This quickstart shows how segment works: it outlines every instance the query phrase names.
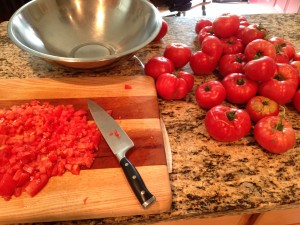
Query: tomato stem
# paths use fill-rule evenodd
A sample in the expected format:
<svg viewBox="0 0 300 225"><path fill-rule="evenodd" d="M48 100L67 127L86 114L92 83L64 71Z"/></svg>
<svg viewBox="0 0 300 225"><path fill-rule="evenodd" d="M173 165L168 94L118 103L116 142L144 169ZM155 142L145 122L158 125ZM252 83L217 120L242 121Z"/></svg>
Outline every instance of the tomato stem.
<svg viewBox="0 0 300 225"><path fill-rule="evenodd" d="M242 63L243 61L242 57L237 56L236 58L236 62Z"/></svg>
<svg viewBox="0 0 300 225"><path fill-rule="evenodd" d="M269 104L269 101L268 100L264 100L263 102L262 100L262 104L265 106Z"/></svg>
<svg viewBox="0 0 300 225"><path fill-rule="evenodd" d="M277 74L274 76L274 80L275 79L279 81L284 81L285 79L281 74Z"/></svg>
<svg viewBox="0 0 300 225"><path fill-rule="evenodd" d="M283 111L279 116L280 118L279 123L276 124L275 129L277 129L279 131L283 131L284 125L283 126L283 121L285 113L285 109L282 105L281 107L283 110Z"/></svg>
<svg viewBox="0 0 300 225"><path fill-rule="evenodd" d="M238 78L236 81L237 84L240 85L244 85L245 84L245 80L242 78Z"/></svg>
<svg viewBox="0 0 300 225"><path fill-rule="evenodd" d="M282 50L282 49L281 45L275 45L276 52L277 54L281 52Z"/></svg>
<svg viewBox="0 0 300 225"><path fill-rule="evenodd" d="M211 90L211 87L208 85L207 84L204 88L205 91L207 92Z"/></svg>
<svg viewBox="0 0 300 225"><path fill-rule="evenodd" d="M263 52L262 51L258 51L254 56L253 58L254 60L257 59L262 58L260 57L264 56Z"/></svg>
<svg viewBox="0 0 300 225"><path fill-rule="evenodd" d="M229 40L226 41L226 43L231 45L234 44L234 41L229 39Z"/></svg>
<svg viewBox="0 0 300 225"><path fill-rule="evenodd" d="M229 113L228 111L226 115L229 121L233 121L235 118L236 111L230 111Z"/></svg>

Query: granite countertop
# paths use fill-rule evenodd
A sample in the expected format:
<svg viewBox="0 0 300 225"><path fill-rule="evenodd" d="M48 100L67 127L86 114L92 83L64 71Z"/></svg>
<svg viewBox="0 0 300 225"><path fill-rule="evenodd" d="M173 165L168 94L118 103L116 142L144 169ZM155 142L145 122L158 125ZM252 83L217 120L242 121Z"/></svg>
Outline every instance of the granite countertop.
<svg viewBox="0 0 300 225"><path fill-rule="evenodd" d="M263 212L269 210L296 207L300 207L300 125L299 114L288 104L286 117L292 124L297 136L297 143L294 149L280 155L271 154L261 149L255 142L251 133L241 140L233 143L222 143L212 140L206 132L203 122L206 111L199 108L195 102L194 91L198 84L216 77L211 75L203 77L196 76L194 90L181 101L167 101L159 99L160 114L166 126L172 150L173 164L173 171L170 176L173 199L171 211L156 215L136 216L79 221L57 222L61 224L116 224L148 224L160 221L221 216L238 214ZM72 77L83 76L144 75L143 69L135 58L129 60L122 65L114 68L108 72L94 71L83 71L65 68L45 62L18 49L10 40L6 32L7 21L0 25L0 79L39 77L59 77L63 76ZM182 42L192 47L193 51L199 49L194 28L196 21L200 18L176 17L165 18L169 24L169 31L167 35L162 41L150 44L135 54L142 62L146 62L151 56L162 55L165 45L171 42ZM300 14L267 14L265 15L251 15L247 16L250 23L260 23L266 27L272 35L282 37L291 41L300 52ZM184 70L191 71L187 65Z"/></svg>

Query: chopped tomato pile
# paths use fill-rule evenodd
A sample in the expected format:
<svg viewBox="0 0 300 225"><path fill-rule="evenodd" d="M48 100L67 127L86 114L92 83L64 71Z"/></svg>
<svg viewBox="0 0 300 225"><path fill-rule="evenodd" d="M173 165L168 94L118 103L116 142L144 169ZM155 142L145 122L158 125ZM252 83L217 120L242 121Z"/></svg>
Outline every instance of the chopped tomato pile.
<svg viewBox="0 0 300 225"><path fill-rule="evenodd" d="M48 103L41 103L37 101L33 101L19 106L14 106L9 109L4 109L0 110L0 194L5 200L9 200L13 195L17 197L25 191L31 196L36 195L47 183L50 177L62 175L65 171L69 171L73 174L79 174L82 167L90 168L93 162L100 140L100 133L94 123L88 123L85 110L75 110L73 105L61 105L55 106Z"/></svg>

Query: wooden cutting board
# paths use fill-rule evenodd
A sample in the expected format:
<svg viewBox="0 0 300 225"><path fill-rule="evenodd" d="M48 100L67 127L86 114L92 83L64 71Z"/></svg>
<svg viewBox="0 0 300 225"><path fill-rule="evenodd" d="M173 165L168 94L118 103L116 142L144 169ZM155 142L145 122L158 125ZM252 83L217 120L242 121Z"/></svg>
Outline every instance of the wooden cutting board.
<svg viewBox="0 0 300 225"><path fill-rule="evenodd" d="M171 203L171 192L165 154L156 93L153 79L147 76L115 76L113 77L55 78L7 79L0 82L0 108L16 105L35 99L42 102L46 101L55 104L72 104L78 109L87 109L86 98L94 100L106 110L112 110L112 115L128 134L136 145L127 154L128 158L137 168L150 192L156 196L157 200L151 207L145 210L140 205L129 185L121 168L104 140L101 143L92 169L82 170L79 176L66 173L60 177L52 177L47 185L39 194L32 198L25 193L17 198L13 197L9 202L0 198L0 223L6 223L73 220L95 218L112 217L160 213L169 210Z"/></svg>

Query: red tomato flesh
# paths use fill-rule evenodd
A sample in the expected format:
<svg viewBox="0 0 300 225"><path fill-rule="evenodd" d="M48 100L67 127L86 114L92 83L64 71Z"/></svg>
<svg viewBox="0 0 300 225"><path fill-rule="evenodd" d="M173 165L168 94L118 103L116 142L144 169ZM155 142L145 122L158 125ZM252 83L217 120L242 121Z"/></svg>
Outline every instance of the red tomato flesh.
<svg viewBox="0 0 300 225"><path fill-rule="evenodd" d="M5 200L9 200L13 195L18 196L25 190L30 196L36 195L47 183L51 176L62 175L65 171L69 171L74 174L79 174L81 167L91 168L95 155L94 153L97 149L100 141L100 133L94 123L88 123L85 110L80 110L76 111L72 105L63 105L55 106L48 103L41 103L37 101L33 101L19 106L14 106L9 109L4 109L0 110L0 194Z"/></svg>

